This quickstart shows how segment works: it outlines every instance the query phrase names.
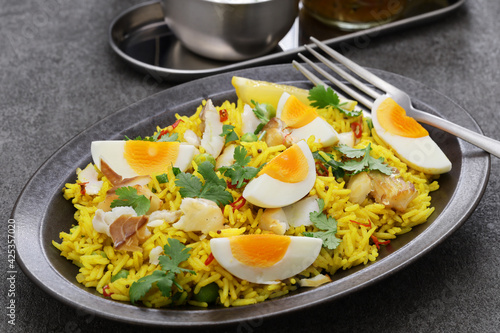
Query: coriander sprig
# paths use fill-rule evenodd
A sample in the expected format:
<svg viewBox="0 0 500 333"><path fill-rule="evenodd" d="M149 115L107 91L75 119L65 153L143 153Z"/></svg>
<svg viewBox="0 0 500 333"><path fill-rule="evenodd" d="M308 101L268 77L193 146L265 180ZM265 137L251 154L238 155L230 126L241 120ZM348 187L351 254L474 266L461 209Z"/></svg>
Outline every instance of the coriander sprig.
<svg viewBox="0 0 500 333"><path fill-rule="evenodd" d="M155 284L161 292L163 296L170 297L173 285L175 284L180 291L184 290L175 279L176 274L184 271L193 274L197 274L192 270L179 267L179 264L187 260L190 256L188 248L177 239L170 238L164 248L165 255L159 256L159 262L162 270L156 270L150 275L142 277L136 282L132 283L129 291L130 301L133 304L145 296L148 291L150 291Z"/></svg>
<svg viewBox="0 0 500 333"><path fill-rule="evenodd" d="M177 175L175 182L178 187L180 187L179 192L183 198L188 197L197 198L195 197L211 200L222 206L229 204L233 199L232 195L226 190L227 186L226 182L218 176L214 169L213 164L208 161L205 161L199 165L197 171L204 178L204 183L195 175L188 173L182 172Z"/></svg>
<svg viewBox="0 0 500 333"><path fill-rule="evenodd" d="M342 113L350 117L356 117L362 114L362 110L354 110L350 111L342 107L348 102L340 103L340 99L337 93L330 87L326 87L322 85L318 85L309 90L308 100L312 101L310 105L314 107L323 108L332 107L338 109Z"/></svg>
<svg viewBox="0 0 500 333"><path fill-rule="evenodd" d="M309 237L320 238L323 242L323 246L331 250L335 249L340 243L342 240L336 237L337 229L337 222L334 218L327 215L323 213L324 205L323 199L319 199L317 200L319 208L318 211L310 212L310 219L316 228L320 229L320 231L312 232L304 232L303 235Z"/></svg>

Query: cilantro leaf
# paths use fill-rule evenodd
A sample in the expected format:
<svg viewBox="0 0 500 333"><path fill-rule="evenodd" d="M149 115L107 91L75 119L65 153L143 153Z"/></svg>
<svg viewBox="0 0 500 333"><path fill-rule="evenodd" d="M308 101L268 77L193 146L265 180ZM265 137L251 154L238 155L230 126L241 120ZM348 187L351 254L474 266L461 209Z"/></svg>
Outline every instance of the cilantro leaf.
<svg viewBox="0 0 500 333"><path fill-rule="evenodd" d="M233 156L235 160L235 164L236 163L242 166L246 166L251 160L251 156L247 156L247 149L242 146L237 146L235 149Z"/></svg>
<svg viewBox="0 0 500 333"><path fill-rule="evenodd" d="M176 176L176 182L175 180L176 185L180 187L179 191L182 197L198 197L202 190L203 184L199 178L191 174L183 172Z"/></svg>
<svg viewBox="0 0 500 333"><path fill-rule="evenodd" d="M247 156L247 150L241 146L236 147L233 156L236 162L232 165L227 167L223 167L219 169L223 175L231 179L231 184L236 186L236 188L240 188L246 183L244 182L250 180L256 176L263 166L258 168L246 166L251 161L251 157Z"/></svg>
<svg viewBox="0 0 500 333"><path fill-rule="evenodd" d="M171 133L159 131L157 133L150 137L146 137L142 138L141 136L137 136L136 138L132 139L125 135L124 137L125 141L133 140L134 141L139 141L160 142L171 142L178 141L178 134L176 133Z"/></svg>
<svg viewBox="0 0 500 333"><path fill-rule="evenodd" d="M149 210L150 206L150 200L146 196L142 195L138 195L136 188L129 186L116 189L115 193L118 195L118 199L116 199L111 203L110 207L112 208L122 206L129 206L133 208L139 216L145 214Z"/></svg>
<svg viewBox="0 0 500 333"><path fill-rule="evenodd" d="M145 276L141 278L137 281L132 284L129 290L129 295L131 303L133 304L140 299L146 295L146 294L152 287L155 283L163 279L167 278L167 272L160 270L155 270L151 275ZM166 292L171 290L165 290ZM163 289L162 292L163 295Z"/></svg>
<svg viewBox="0 0 500 333"><path fill-rule="evenodd" d="M178 273L182 271L186 271L195 274L195 272L191 270L178 267L180 263L187 260L190 256L189 251L191 250L188 248L177 239L170 238L167 243L164 247L164 251L165 255L159 256L159 262L163 270L172 272L173 273Z"/></svg>
<svg viewBox="0 0 500 333"><path fill-rule="evenodd" d="M221 136L225 136L225 144L228 144L229 142L239 140L239 136L238 135L234 130L235 126L231 125L228 125L224 124L223 127L223 132L219 135Z"/></svg>
<svg viewBox="0 0 500 333"><path fill-rule="evenodd" d="M366 147L361 149L357 149L351 148L345 145L339 145L336 149L347 157L351 159L345 162L342 168L355 174L365 171L372 170L377 170L387 175L391 175L392 171L391 167L384 163L384 159L381 157L377 159L373 158L370 154L371 149L371 142Z"/></svg>
<svg viewBox="0 0 500 333"><path fill-rule="evenodd" d="M302 235L309 237L320 238L323 242L323 246L328 248L332 250L336 248L342 240L336 237L337 229L337 221L332 217L330 217L323 213L324 206L324 202L322 199L318 199L319 211L311 212L310 217L311 222L313 222L314 226L323 231L311 232L306 232Z"/></svg>
<svg viewBox="0 0 500 333"><path fill-rule="evenodd" d="M351 117L355 117L359 116L362 112L361 110L356 110L350 111L342 107L348 102L340 103L340 99L337 93L330 87L326 87L322 85L318 85L309 90L308 98L311 102L311 106L319 108L323 108L332 107L337 109L344 114Z"/></svg>
<svg viewBox="0 0 500 333"><path fill-rule="evenodd" d="M156 176L157 181L161 184L162 183L167 183L169 181L167 172Z"/></svg>
<svg viewBox="0 0 500 333"><path fill-rule="evenodd" d="M276 111L272 105L263 103L259 103L251 99L251 103L254 104L254 109L252 109L256 117L260 120L263 125L268 124L266 123L270 121L270 119L276 116Z"/></svg>
<svg viewBox="0 0 500 333"><path fill-rule="evenodd" d="M209 161L205 161L198 166L198 171L205 181L204 183L197 177L191 174L182 172L177 175L175 183L180 188L179 192L183 198L187 197L202 198L214 201L219 205L228 205L233 199L231 193L226 191L226 183L223 179L219 178L215 171L213 166Z"/></svg>
<svg viewBox="0 0 500 333"><path fill-rule="evenodd" d="M314 151L313 154L314 159L319 161L324 164L326 164L327 167L331 167L332 173L335 178L343 178L345 174L345 173L342 167L343 167L343 163L339 162L334 159L332 154L324 153L323 154L329 158L325 159L321 153L320 155L320 151Z"/></svg>
<svg viewBox="0 0 500 333"><path fill-rule="evenodd" d="M197 274L194 271L178 267L180 263L187 260L190 256L189 249L178 240L176 239L170 238L164 248L165 255L158 256L162 270L154 270L151 275L145 276L132 284L129 291L130 300L132 304L144 297L151 289L155 284L164 297L171 297L172 285L175 284L181 291L182 289L175 279L176 274L183 271L193 274Z"/></svg>
<svg viewBox="0 0 500 333"><path fill-rule="evenodd" d="M160 131L153 136L153 140L157 142L171 142L178 141L178 133L163 133L162 135Z"/></svg>
<svg viewBox="0 0 500 333"><path fill-rule="evenodd" d="M197 170L203 177L205 181L205 183L208 183L221 186L225 188L226 187L226 183L223 179L219 178L217 174L214 169L214 165L210 162L209 161L205 161L199 165Z"/></svg>

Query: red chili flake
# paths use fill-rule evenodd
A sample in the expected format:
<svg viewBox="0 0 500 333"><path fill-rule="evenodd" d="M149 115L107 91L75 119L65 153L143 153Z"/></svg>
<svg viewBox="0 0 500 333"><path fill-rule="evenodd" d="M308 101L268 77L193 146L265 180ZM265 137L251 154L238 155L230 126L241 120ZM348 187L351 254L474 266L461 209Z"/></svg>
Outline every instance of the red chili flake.
<svg viewBox="0 0 500 333"><path fill-rule="evenodd" d="M224 122L224 121L228 120L228 113L226 109L221 109L219 112L220 118L220 122Z"/></svg>
<svg viewBox="0 0 500 333"><path fill-rule="evenodd" d="M171 125L173 131L179 124L181 124L179 123L184 121L182 119L178 119L175 123Z"/></svg>
<svg viewBox="0 0 500 333"><path fill-rule="evenodd" d="M164 130L162 130L158 136L157 139L158 140L164 135L168 134L170 132L166 129Z"/></svg>
<svg viewBox="0 0 500 333"><path fill-rule="evenodd" d="M321 176L327 176L328 174L328 170L321 162L317 161L315 163L318 168L317 169L317 174Z"/></svg>
<svg viewBox="0 0 500 333"><path fill-rule="evenodd" d="M362 125L361 121L359 122L355 122L351 123L351 128L353 131L356 138L361 138L362 134Z"/></svg>
<svg viewBox="0 0 500 333"><path fill-rule="evenodd" d="M167 129L162 130L158 136L157 139L158 140L164 135L168 134L169 132L174 130L179 124L180 122L184 122L183 121L182 119L178 119L175 123L167 127Z"/></svg>
<svg viewBox="0 0 500 333"><path fill-rule="evenodd" d="M237 200L230 204L231 207L233 207L233 212L238 209L242 208L246 202L246 199L242 196L240 196Z"/></svg>
<svg viewBox="0 0 500 333"><path fill-rule="evenodd" d="M380 242L376 236L372 235L371 238L376 246L378 250L379 248L380 250L380 245L386 245L390 243L390 240L388 240Z"/></svg>
<svg viewBox="0 0 500 333"><path fill-rule="evenodd" d="M110 292L106 291L110 288L109 285L105 285L103 288L103 294L105 297L109 297L114 293Z"/></svg>
<svg viewBox="0 0 500 333"><path fill-rule="evenodd" d="M230 189L232 189L236 188L237 184L233 185L231 180L227 180L226 183L227 183L227 187Z"/></svg>
<svg viewBox="0 0 500 333"><path fill-rule="evenodd" d="M360 225L363 226L370 228L371 228L371 222L372 221L368 220L369 222L368 224L364 224L360 222L353 220L351 220L349 221Z"/></svg>
<svg viewBox="0 0 500 333"><path fill-rule="evenodd" d="M206 260L204 264L207 266L214 260L214 257L212 253L210 253L210 254Z"/></svg>
<svg viewBox="0 0 500 333"><path fill-rule="evenodd" d="M80 184L81 189L80 191L81 195L85 195L86 193L86 187L85 189L86 184L90 183L88 182L81 182L83 183L78 183L79 186Z"/></svg>

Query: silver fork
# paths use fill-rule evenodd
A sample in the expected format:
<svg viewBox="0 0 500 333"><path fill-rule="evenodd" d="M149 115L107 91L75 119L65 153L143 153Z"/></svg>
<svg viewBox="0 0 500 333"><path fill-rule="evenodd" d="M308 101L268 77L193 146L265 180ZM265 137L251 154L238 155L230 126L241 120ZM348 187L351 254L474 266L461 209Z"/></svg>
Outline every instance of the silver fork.
<svg viewBox="0 0 500 333"><path fill-rule="evenodd" d="M390 96L401 106L405 109L407 115L422 123L433 126L458 137L500 158L500 141L495 140L460 126L444 119L414 108L411 102L409 95L380 78L329 47L312 36L311 40L322 50L327 54L363 79L371 84L375 87L385 92ZM319 60L347 81L364 93L375 100L382 95L335 64L307 45L304 45L307 50ZM373 105L373 101L357 91L348 86L330 74L303 55L299 53L300 57L313 68L327 79L353 98L371 110ZM324 85L323 81L303 66L294 60L293 65L297 69L307 78L316 85Z"/></svg>

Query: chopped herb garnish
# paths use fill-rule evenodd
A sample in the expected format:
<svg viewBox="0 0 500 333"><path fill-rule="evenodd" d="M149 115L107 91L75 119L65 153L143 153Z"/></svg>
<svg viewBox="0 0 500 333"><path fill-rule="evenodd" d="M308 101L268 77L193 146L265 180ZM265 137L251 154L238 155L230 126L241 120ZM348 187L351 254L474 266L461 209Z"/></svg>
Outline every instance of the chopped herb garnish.
<svg viewBox="0 0 500 333"><path fill-rule="evenodd" d="M146 196L142 195L138 195L136 188L129 186L116 189L115 193L118 195L118 199L113 200L110 206L112 208L122 206L129 206L133 208L136 212L138 216L144 215L148 211L150 207L150 200Z"/></svg>
<svg viewBox="0 0 500 333"><path fill-rule="evenodd" d="M309 94L308 98L311 102L311 106L319 108L323 108L332 107L337 109L344 114L350 117L356 117L362 114L362 110L356 110L350 111L342 107L348 102L340 103L340 99L337 93L330 87L326 87L322 85L318 85L309 90Z"/></svg>
<svg viewBox="0 0 500 333"><path fill-rule="evenodd" d="M342 240L336 237L337 229L337 221L332 217L330 217L323 213L324 205L323 199L318 199L319 211L311 212L310 215L310 219L314 226L323 231L311 232L304 232L303 235L309 237L320 238L323 242L323 246L327 248L332 250L336 248Z"/></svg>
<svg viewBox="0 0 500 333"><path fill-rule="evenodd" d="M221 136L225 136L225 144L228 144L229 142L239 140L239 136L238 135L234 130L235 126L231 125L228 125L224 124L223 126L223 130L222 134L219 135Z"/></svg>
<svg viewBox="0 0 500 333"><path fill-rule="evenodd" d="M162 183L168 183L169 180L167 172L156 176L157 181L161 184Z"/></svg>
<svg viewBox="0 0 500 333"><path fill-rule="evenodd" d="M227 191L226 192L227 185L224 179L219 178L214 169L214 167L209 161L205 161L198 166L198 172L203 178L205 182L204 183L196 176L192 174L182 172L177 175L175 183L180 188L179 192L183 198L187 197L200 198L211 200L222 206L229 204L233 199L231 194Z"/></svg>
<svg viewBox="0 0 500 333"><path fill-rule="evenodd" d="M137 136L136 138L132 139L125 135L125 141L133 140L136 141L140 141L161 142L171 142L178 141L178 134L176 133L171 133L160 131L150 137L146 137L142 138L141 136Z"/></svg>
<svg viewBox="0 0 500 333"><path fill-rule="evenodd" d="M370 155L371 147L371 142L365 148L359 149L352 148L345 145L340 145L335 149L341 152L344 156L348 158L346 161L336 161L332 155L321 151L317 151L312 154L314 158L321 163L331 168L333 176L337 178L343 178L345 172L349 172L350 176L365 171L379 171L387 175L393 174L391 167L386 164L383 157L376 159Z"/></svg>
<svg viewBox="0 0 500 333"><path fill-rule="evenodd" d="M254 108L252 110L257 118L260 120L263 125L267 124L270 120L271 119L276 116L276 111L272 105L263 103L259 103L251 99L251 103L254 104ZM257 132L257 130L255 134L259 133Z"/></svg>
<svg viewBox="0 0 500 333"><path fill-rule="evenodd" d="M313 154L314 159L324 164L328 167L332 167L331 168L332 173L335 178L343 178L345 174L344 170L342 169L343 163L339 162L334 159L332 154L329 154L324 152L318 151L314 151Z"/></svg>
<svg viewBox="0 0 500 333"><path fill-rule="evenodd" d="M247 165L251 160L251 156L247 156L247 150L241 146L235 147L234 156L235 162L233 165L226 167L221 167L219 170L223 175L231 179L231 185L236 186L236 188L240 188L248 181L256 176L262 167L257 168L248 166Z"/></svg>
<svg viewBox="0 0 500 333"><path fill-rule="evenodd" d="M384 159L385 158L381 157L377 159L373 158L370 154L371 149L371 142L366 147L361 149L357 149L351 148L345 145L339 145L336 149L350 159L344 162L342 168L347 171L352 172L352 174L356 174L365 171L373 170L377 170L387 175L393 174L391 167L384 163Z"/></svg>
<svg viewBox="0 0 500 333"><path fill-rule="evenodd" d="M184 290L175 280L176 274L184 271L192 274L196 274L194 271L178 267L180 263L187 260L190 256L189 249L178 240L176 239L170 238L164 248L165 255L159 256L159 262L161 266L161 270L156 270L150 275L142 277L131 285L129 293L131 303L133 304L145 296L148 291L155 285L156 285L164 297L171 297L172 287L175 284L180 291Z"/></svg>

